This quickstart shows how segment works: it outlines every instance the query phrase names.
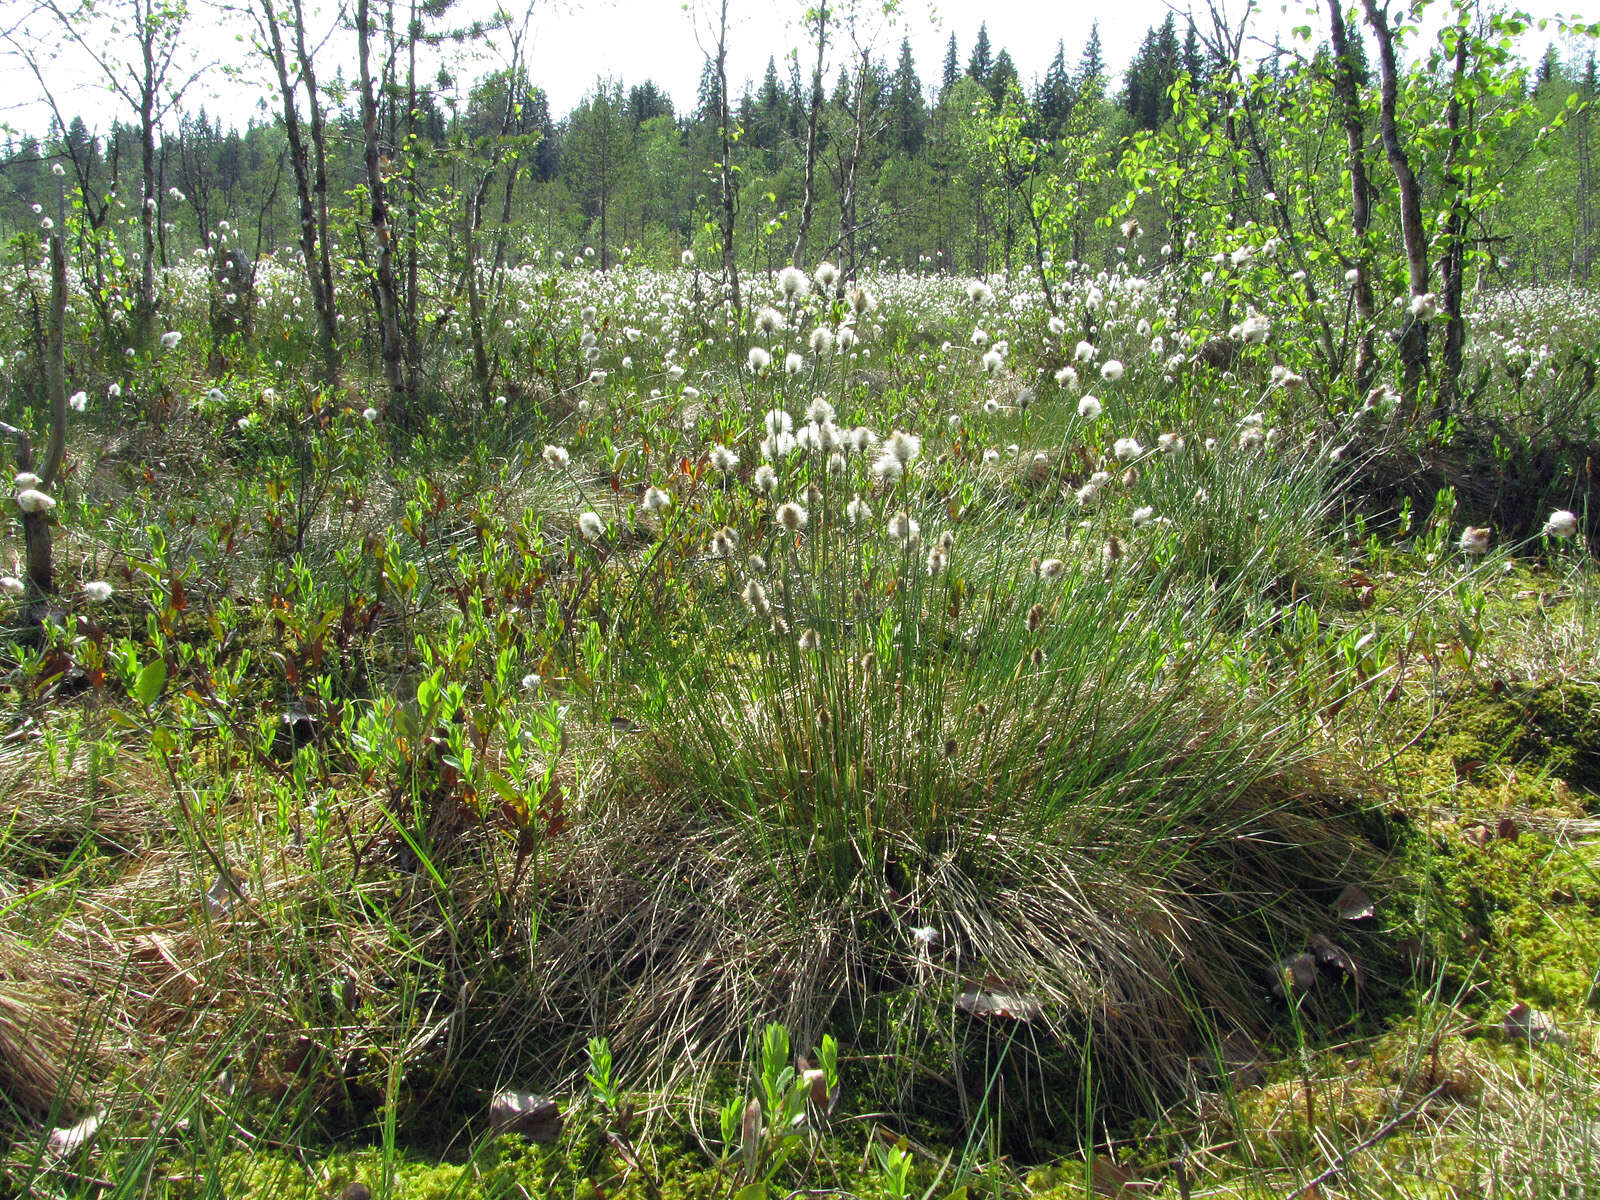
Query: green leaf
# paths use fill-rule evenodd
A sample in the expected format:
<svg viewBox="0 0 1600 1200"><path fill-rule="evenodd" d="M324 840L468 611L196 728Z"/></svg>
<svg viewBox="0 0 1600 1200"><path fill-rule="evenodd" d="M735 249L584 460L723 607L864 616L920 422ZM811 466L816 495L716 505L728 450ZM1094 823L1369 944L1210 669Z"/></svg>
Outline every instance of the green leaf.
<svg viewBox="0 0 1600 1200"><path fill-rule="evenodd" d="M747 1185L734 1194L733 1200L765 1200L768 1195L768 1184L759 1181Z"/></svg>
<svg viewBox="0 0 1600 1200"><path fill-rule="evenodd" d="M160 696L167 679L167 669L164 660L156 657L138 673L134 689L135 696L146 709L150 708Z"/></svg>
<svg viewBox="0 0 1600 1200"><path fill-rule="evenodd" d="M498 796L507 803L515 805L523 802L523 797L502 774L496 771L491 770L486 773L486 780Z"/></svg>

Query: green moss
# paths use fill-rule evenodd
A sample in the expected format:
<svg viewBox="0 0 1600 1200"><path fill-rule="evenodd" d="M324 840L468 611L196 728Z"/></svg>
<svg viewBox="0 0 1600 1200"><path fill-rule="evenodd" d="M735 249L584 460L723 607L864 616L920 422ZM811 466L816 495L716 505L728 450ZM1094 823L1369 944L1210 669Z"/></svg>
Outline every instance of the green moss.
<svg viewBox="0 0 1600 1200"><path fill-rule="evenodd" d="M567 1141L541 1148L516 1136L504 1136L482 1144L468 1162L454 1163L400 1151L388 1162L393 1200L575 1200L603 1196L610 1200L653 1200L650 1187L638 1172L627 1170L611 1155L595 1162ZM384 1196L385 1159L380 1149L335 1153L307 1163L277 1151L236 1152L211 1171L169 1172L168 1196L173 1200L200 1200L222 1195L232 1200L319 1200L340 1195L352 1182L366 1185L376 1197ZM697 1149L670 1134L642 1148L658 1183L660 1200L716 1200L729 1195L729 1181ZM792 1186L820 1187L867 1200L886 1195L881 1178L873 1168L864 1168L853 1138L851 1144L826 1140L792 1178L775 1180L773 1194L786 1195ZM920 1196L939 1176L938 1164L920 1160L912 1172L913 1193Z"/></svg>
<svg viewBox="0 0 1600 1200"><path fill-rule="evenodd" d="M1494 763L1531 767L1589 793L1600 794L1600 689L1559 680L1549 680L1527 683L1477 683L1453 698L1440 732L1425 742L1423 747L1448 753L1462 771L1471 770L1473 764Z"/></svg>
<svg viewBox="0 0 1600 1200"><path fill-rule="evenodd" d="M1449 895L1480 919L1489 972L1510 994L1501 998L1526 1001L1538 1008L1569 1014L1594 1005L1600 972L1600 879L1584 854L1526 832L1514 840L1493 840L1483 847L1467 844L1446 875Z"/></svg>

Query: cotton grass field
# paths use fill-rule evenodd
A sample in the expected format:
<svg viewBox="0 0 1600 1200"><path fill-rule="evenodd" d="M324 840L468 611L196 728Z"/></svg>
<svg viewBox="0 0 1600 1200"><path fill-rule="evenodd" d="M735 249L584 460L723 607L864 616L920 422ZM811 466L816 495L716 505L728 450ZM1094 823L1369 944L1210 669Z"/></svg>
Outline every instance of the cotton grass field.
<svg viewBox="0 0 1600 1200"><path fill-rule="evenodd" d="M59 589L42 598L10 574L0 756L0 1048L6 1188L38 1196L1009 1195L1586 1195L1600 1177L1594 1009L1600 941L1592 790L1600 783L1590 462L1533 437L1552 411L1594 446L1592 378L1573 382L1600 323L1588 294L1516 292L1479 297L1467 370L1486 379L1470 436L1448 442L1389 386L1357 395L1306 371L1296 318L1219 306L1134 232L1114 270L1070 267L1051 305L1028 283L877 270L844 285L831 265L745 277L745 305L726 308L691 252L674 268L524 267L505 292L503 393L435 415L391 412L380 382L317 390L294 273L262 274L252 361L208 371L206 270L173 272L168 335L113 365L75 371L64 469L48 494L18 475L17 506L49 524ZM1547 454L1541 475L1454 462L1444 449L1498 436L1503 456Z"/></svg>

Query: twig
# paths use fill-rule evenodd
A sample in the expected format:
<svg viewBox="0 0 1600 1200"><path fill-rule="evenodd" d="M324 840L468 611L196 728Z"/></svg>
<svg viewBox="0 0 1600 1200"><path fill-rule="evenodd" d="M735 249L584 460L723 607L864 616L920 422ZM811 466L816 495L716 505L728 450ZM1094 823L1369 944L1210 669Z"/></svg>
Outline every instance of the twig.
<svg viewBox="0 0 1600 1200"><path fill-rule="evenodd" d="M1324 1183L1338 1175L1353 1158L1389 1136L1418 1113L1430 1101L1442 1092L1445 1085L1441 1083L1430 1090L1408 1109L1387 1122L1371 1135L1339 1157L1333 1164L1287 1196L1284 1200L1297 1200L1313 1193Z"/></svg>

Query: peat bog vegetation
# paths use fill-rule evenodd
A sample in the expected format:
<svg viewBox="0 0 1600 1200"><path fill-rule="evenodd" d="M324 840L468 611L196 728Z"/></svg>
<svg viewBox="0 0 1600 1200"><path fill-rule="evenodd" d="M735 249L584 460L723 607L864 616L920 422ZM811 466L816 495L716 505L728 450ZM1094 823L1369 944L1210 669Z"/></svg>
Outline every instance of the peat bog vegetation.
<svg viewBox="0 0 1600 1200"><path fill-rule="evenodd" d="M637 246L606 248L612 214L517 168L542 142L514 125L515 87L474 96L493 121L428 143L406 123L394 30L359 6L361 78L349 113L312 85L304 18L262 9L260 51L288 92L277 194L201 219L198 246L161 220L188 200L151 168L196 150L193 127L124 169L127 209L90 185L107 163L72 131L37 143L36 194L11 215L1 296L6 468L14 477L0 589L0 1192L57 1197L359 1197L1576 1196L1600 1193L1600 708L1599 299L1587 288L1589 83L1548 57L1534 79L1500 39L1519 20L1451 7L1436 43L1370 2L1360 14L1379 65L1356 71L1353 18L1325 49L1244 67L1226 26L1161 87L1152 120L1086 64L1065 116L983 69L944 83L969 156L957 180L977 223L936 255L917 250L868 186L872 56L820 112L833 158L811 161L798 109L799 254L744 224L769 161L738 146L744 113L713 90L700 196L678 228L640 215ZM1569 284L1502 252L1571 218ZM1578 205L1553 215L1521 189L1522 173L1552 165ZM136 36L177 37L180 9Z"/></svg>

